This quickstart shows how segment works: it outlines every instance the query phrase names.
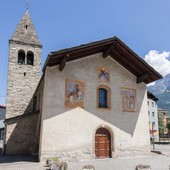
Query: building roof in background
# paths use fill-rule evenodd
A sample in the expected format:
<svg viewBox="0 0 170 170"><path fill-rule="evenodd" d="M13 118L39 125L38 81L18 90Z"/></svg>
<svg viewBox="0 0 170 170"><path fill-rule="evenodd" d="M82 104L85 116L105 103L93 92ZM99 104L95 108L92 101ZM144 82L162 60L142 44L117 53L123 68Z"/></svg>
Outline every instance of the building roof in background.
<svg viewBox="0 0 170 170"><path fill-rule="evenodd" d="M162 108L158 108L158 112L163 112L167 113L168 111Z"/></svg>
<svg viewBox="0 0 170 170"><path fill-rule="evenodd" d="M148 99L151 99L155 101L156 101L160 100L154 95L150 92L148 90L147 95Z"/></svg>
<svg viewBox="0 0 170 170"><path fill-rule="evenodd" d="M0 108L6 108L6 106L5 105L1 105L0 103Z"/></svg>

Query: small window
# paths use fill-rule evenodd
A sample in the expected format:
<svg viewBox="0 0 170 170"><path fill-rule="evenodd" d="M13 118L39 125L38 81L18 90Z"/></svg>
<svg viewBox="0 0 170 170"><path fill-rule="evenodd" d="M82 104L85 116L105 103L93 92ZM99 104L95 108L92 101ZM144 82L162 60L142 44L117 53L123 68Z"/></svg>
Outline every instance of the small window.
<svg viewBox="0 0 170 170"><path fill-rule="evenodd" d="M152 112L152 116L154 116L154 112Z"/></svg>
<svg viewBox="0 0 170 170"><path fill-rule="evenodd" d="M155 127L155 122L152 122L152 126Z"/></svg>
<svg viewBox="0 0 170 170"><path fill-rule="evenodd" d="M18 55L18 64L25 64L25 52L23 50L19 50Z"/></svg>
<svg viewBox="0 0 170 170"><path fill-rule="evenodd" d="M97 92L98 97L97 106L99 108L108 108L106 109L111 108L111 105L110 100L111 102L110 96L111 96L110 92L110 88L109 88L105 86L99 86Z"/></svg>
<svg viewBox="0 0 170 170"><path fill-rule="evenodd" d="M107 95L107 90L102 88L99 88L99 108L108 108L107 104L108 102L107 103L107 99L108 93Z"/></svg>
<svg viewBox="0 0 170 170"><path fill-rule="evenodd" d="M149 101L147 101L148 105L149 107Z"/></svg>
<svg viewBox="0 0 170 170"><path fill-rule="evenodd" d="M154 107L154 102L152 102L152 107Z"/></svg>
<svg viewBox="0 0 170 170"><path fill-rule="evenodd" d="M33 52L29 51L27 54L27 65L34 65L34 56Z"/></svg>
<svg viewBox="0 0 170 170"><path fill-rule="evenodd" d="M148 116L150 116L150 111L148 111Z"/></svg>
<svg viewBox="0 0 170 170"><path fill-rule="evenodd" d="M0 130L0 140L4 140L4 130Z"/></svg>

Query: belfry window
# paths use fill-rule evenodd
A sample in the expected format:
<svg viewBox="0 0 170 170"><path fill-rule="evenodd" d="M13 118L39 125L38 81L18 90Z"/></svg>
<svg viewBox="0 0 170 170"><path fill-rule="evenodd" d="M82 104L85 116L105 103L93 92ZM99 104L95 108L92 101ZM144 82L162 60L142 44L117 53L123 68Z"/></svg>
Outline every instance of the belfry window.
<svg viewBox="0 0 170 170"><path fill-rule="evenodd" d="M19 50L18 53L18 64L25 64L25 52L23 50Z"/></svg>
<svg viewBox="0 0 170 170"><path fill-rule="evenodd" d="M107 108L107 109L111 108L111 101L110 96L111 98L110 90L111 89L105 86L99 86L97 92L98 97L96 98L98 98L97 105L98 108Z"/></svg>
<svg viewBox="0 0 170 170"><path fill-rule="evenodd" d="M29 51L27 54L27 65L34 65L34 56L33 52Z"/></svg>

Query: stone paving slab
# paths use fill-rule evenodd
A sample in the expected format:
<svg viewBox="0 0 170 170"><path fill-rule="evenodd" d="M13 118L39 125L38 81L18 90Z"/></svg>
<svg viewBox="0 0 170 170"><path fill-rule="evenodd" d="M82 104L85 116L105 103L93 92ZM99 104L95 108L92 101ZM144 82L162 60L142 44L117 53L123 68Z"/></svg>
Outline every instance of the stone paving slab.
<svg viewBox="0 0 170 170"><path fill-rule="evenodd" d="M32 156L26 156L22 155L24 156L0 156L0 170L44 170L48 169L45 167L43 166L45 165L37 162L37 158Z"/></svg>
<svg viewBox="0 0 170 170"><path fill-rule="evenodd" d="M84 161L79 162L69 163L68 168L69 166L69 170L80 170L81 168L82 167L86 165L91 165L95 167L95 170L135 170L135 167L138 165L149 165L151 168L151 170L169 170L170 165L170 161L169 157L164 156L160 155L157 155L153 156L146 156L128 157L112 159L102 160L87 161L83 162Z"/></svg>
<svg viewBox="0 0 170 170"><path fill-rule="evenodd" d="M154 155L149 155L151 156L146 155L125 157L110 159L106 159L86 161L69 162L68 165L68 170L81 170L84 166L91 165L96 169L94 170L135 170L135 167L138 165L150 165L151 169L152 170L169 170L170 164L170 158L164 155L160 155L156 154ZM18 162L2 163L0 165L0 170L46 170L50 168L46 167L44 166L46 165L39 163L33 162L29 162L19 161Z"/></svg>
<svg viewBox="0 0 170 170"><path fill-rule="evenodd" d="M21 164L15 165L10 164L6 165L0 165L0 170L47 170L47 168L42 165L38 163L36 164L31 164L33 163L29 164L19 163Z"/></svg>
<svg viewBox="0 0 170 170"><path fill-rule="evenodd" d="M148 153L144 153L132 152L134 153L125 152L121 157L106 159L96 159L87 161L82 161L68 162L68 170L82 170L84 166L85 167L89 166L89 165L93 166L96 170L135 170L135 167L139 165L145 165L142 167L146 167L148 164L151 168L151 170L170 170L170 145L163 145L165 146L159 145L155 145L155 149L162 152L162 155L149 152ZM0 156L0 170L45 170L50 169L44 165L46 164L36 162L36 157L24 156Z"/></svg>

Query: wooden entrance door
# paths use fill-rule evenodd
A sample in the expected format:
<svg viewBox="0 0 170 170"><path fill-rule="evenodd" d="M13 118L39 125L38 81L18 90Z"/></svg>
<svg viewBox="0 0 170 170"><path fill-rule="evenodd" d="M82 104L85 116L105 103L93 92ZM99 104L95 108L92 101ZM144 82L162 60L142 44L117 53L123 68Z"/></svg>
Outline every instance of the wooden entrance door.
<svg viewBox="0 0 170 170"><path fill-rule="evenodd" d="M111 137L110 133L107 129L103 128L99 128L96 132L95 137L95 152L96 158L107 158L111 157Z"/></svg>

